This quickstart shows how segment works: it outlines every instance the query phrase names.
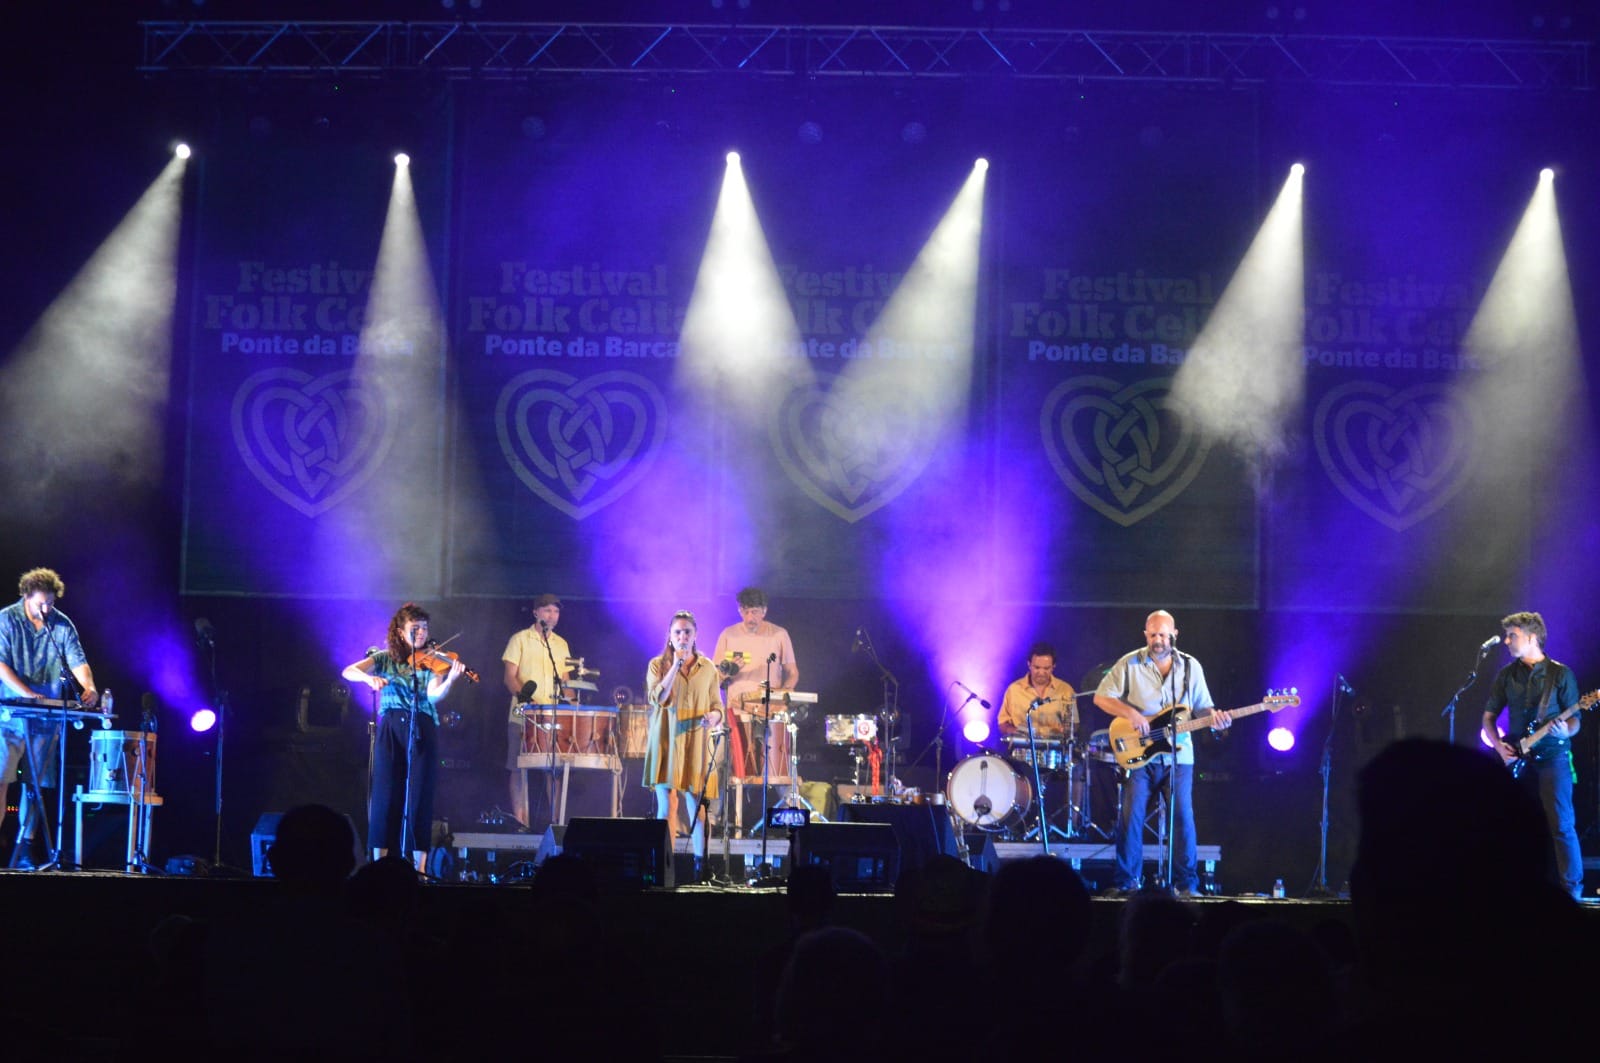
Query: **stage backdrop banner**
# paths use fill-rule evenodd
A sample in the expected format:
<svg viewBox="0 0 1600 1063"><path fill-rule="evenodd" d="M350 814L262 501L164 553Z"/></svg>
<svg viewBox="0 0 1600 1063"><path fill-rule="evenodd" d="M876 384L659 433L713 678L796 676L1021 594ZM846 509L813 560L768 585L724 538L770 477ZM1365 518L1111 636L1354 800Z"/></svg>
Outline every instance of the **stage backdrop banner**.
<svg viewBox="0 0 1600 1063"><path fill-rule="evenodd" d="M374 329L367 315L396 167L389 154L368 141L274 134L261 124L216 142L203 160L192 320L182 585L184 593L319 596L420 596L436 593L440 583L443 338L437 326ZM424 233L441 230L444 157L415 174ZM404 267L430 285L437 266L425 260Z"/></svg>
<svg viewBox="0 0 1600 1063"><path fill-rule="evenodd" d="M1034 583L1002 588L999 595L1012 601L1064 605L1253 607L1259 600L1259 522L1253 480L1236 456L1197 433L1173 393L1174 378L1225 285L1264 210L1253 164L1258 152L1247 112L1169 95L1163 108L1144 113L1137 102L1050 121L1054 134L1008 174L996 333L995 442L1002 501L992 516L999 524L1044 529L1035 546L1047 559Z"/></svg>

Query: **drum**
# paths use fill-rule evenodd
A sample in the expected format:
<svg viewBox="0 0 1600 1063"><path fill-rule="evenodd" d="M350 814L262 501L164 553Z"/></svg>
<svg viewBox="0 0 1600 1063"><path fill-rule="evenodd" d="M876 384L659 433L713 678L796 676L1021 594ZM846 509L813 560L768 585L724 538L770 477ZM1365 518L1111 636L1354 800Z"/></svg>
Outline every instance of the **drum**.
<svg viewBox="0 0 1600 1063"><path fill-rule="evenodd" d="M826 715L825 720L825 735L827 744L836 745L869 744L878 737L879 717L872 715Z"/></svg>
<svg viewBox="0 0 1600 1063"><path fill-rule="evenodd" d="M144 792L155 793L155 778L157 734L153 732L138 732L114 730L97 730L90 734L89 792L105 794L133 794L138 788L138 774L141 741L144 743Z"/></svg>
<svg viewBox="0 0 1600 1063"><path fill-rule="evenodd" d="M1034 762L1034 751L1036 747L1039 770L1043 772L1064 772L1067 767L1068 754L1058 739L1038 739L1031 748L1026 736L1007 736L1008 758L1014 761L1031 766Z"/></svg>
<svg viewBox="0 0 1600 1063"><path fill-rule="evenodd" d="M736 711L734 717L741 730L743 758L732 765L733 775L747 779L760 779L764 774L761 734L762 724L759 716ZM774 712L770 726L769 767L765 769L769 779L789 777L790 746L787 714Z"/></svg>
<svg viewBox="0 0 1600 1063"><path fill-rule="evenodd" d="M1115 756L1111 749L1109 729L1103 729L1092 732L1085 749L1084 756L1085 760L1113 764L1117 763Z"/></svg>
<svg viewBox="0 0 1600 1063"><path fill-rule="evenodd" d="M524 753L613 754L614 729L618 713L616 709L599 707L581 708L559 705L529 705L524 708Z"/></svg>
<svg viewBox="0 0 1600 1063"><path fill-rule="evenodd" d="M624 758L641 759L645 756L648 743L648 723L650 710L648 705L624 704L619 707L620 753Z"/></svg>
<svg viewBox="0 0 1600 1063"><path fill-rule="evenodd" d="M992 754L981 754L969 757L957 764L948 777L946 788L947 803L957 817L972 827L986 831L1008 831L1021 826L1032 804L1032 785L1004 759Z"/></svg>

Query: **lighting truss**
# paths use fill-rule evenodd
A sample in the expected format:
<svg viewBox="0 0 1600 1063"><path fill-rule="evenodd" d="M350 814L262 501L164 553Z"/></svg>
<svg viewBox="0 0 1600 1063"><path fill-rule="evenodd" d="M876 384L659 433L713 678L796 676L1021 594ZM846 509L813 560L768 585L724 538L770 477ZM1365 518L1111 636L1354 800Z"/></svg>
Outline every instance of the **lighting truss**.
<svg viewBox="0 0 1600 1063"><path fill-rule="evenodd" d="M192 73L297 76L373 76L402 73L481 79L614 75L742 74L778 78L972 78L1156 82L1222 85L1287 84L1515 90L1592 91L1591 41L1042 29L636 23L237 21L143 21L140 71L150 75Z"/></svg>

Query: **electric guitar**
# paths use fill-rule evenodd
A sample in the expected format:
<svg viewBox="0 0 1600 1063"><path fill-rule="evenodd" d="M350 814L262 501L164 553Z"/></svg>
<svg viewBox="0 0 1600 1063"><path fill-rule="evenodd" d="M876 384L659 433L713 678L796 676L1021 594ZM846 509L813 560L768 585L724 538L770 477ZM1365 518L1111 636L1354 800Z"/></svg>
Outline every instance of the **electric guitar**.
<svg viewBox="0 0 1600 1063"><path fill-rule="evenodd" d="M1173 751L1176 738L1180 734L1210 726L1210 717L1192 717L1190 708L1184 705L1176 705L1163 710L1150 719L1149 735L1141 735L1131 722L1121 717L1113 718L1109 730L1110 749L1119 765L1128 770L1140 769L1154 756ZM1271 696L1258 703L1228 711L1230 716L1236 718L1264 711L1276 713L1282 709L1301 704L1297 694Z"/></svg>
<svg viewBox="0 0 1600 1063"><path fill-rule="evenodd" d="M1553 723L1565 720L1600 703L1600 690L1596 690L1582 696L1573 706L1552 717L1548 717L1535 728L1531 723L1528 733L1515 742L1507 742L1516 750L1516 754L1505 762L1514 778L1519 778L1526 766L1528 754L1548 733Z"/></svg>

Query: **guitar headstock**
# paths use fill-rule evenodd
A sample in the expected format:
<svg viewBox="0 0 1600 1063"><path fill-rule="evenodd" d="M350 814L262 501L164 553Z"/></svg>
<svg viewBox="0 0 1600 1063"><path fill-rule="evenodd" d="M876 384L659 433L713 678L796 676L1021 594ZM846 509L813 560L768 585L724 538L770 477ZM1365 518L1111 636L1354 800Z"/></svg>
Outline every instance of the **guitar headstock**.
<svg viewBox="0 0 1600 1063"><path fill-rule="evenodd" d="M1296 687L1272 689L1267 690L1267 696L1263 698L1262 705L1269 711L1274 713L1288 707L1294 707L1300 705L1300 698Z"/></svg>
<svg viewBox="0 0 1600 1063"><path fill-rule="evenodd" d="M1594 707L1596 703L1600 703L1600 689L1597 689L1581 696L1576 707L1581 711L1585 711Z"/></svg>

